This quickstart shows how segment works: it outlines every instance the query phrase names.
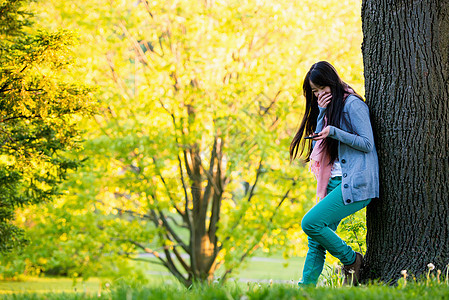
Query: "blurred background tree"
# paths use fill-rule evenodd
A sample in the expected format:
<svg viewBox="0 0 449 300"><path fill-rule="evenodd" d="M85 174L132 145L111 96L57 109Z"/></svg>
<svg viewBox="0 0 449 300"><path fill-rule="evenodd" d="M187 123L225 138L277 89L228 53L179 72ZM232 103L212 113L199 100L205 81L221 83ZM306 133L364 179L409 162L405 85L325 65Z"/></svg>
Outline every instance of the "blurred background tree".
<svg viewBox="0 0 449 300"><path fill-rule="evenodd" d="M65 152L79 148L81 139L76 123L82 116L92 112L94 105L89 88L67 77L64 71L70 68L71 60L70 48L76 41L71 34L65 31L48 32L44 30L31 30L32 14L26 10L27 1L2 1L0 5L0 214L0 252L9 252L28 242L23 230L13 224L14 210L25 205L48 202L58 195L59 184L65 179L68 170L77 168L79 161L68 157Z"/></svg>
<svg viewBox="0 0 449 300"><path fill-rule="evenodd" d="M304 164L289 164L288 146L302 115L301 82L310 65L319 60L327 60L333 63L346 81L363 94L361 54L360 1L308 1L281 3L266 1L73 1L69 3L47 0L34 7L39 12L40 22L52 29L61 27L77 31L82 45L77 48L78 68L71 73L99 87L98 99L102 104L99 115L81 124L86 130L84 149L77 158L87 160L84 167L72 175L66 186L70 191L53 204L41 208L42 215L29 208L20 212L21 224L33 231L36 241L20 258L10 259L10 269L85 277L122 266L124 257L163 265L187 286L194 280L207 280L214 276L225 278L258 250L266 252L282 251L285 257L305 254L306 239L299 226L302 216L314 203L314 180Z"/></svg>

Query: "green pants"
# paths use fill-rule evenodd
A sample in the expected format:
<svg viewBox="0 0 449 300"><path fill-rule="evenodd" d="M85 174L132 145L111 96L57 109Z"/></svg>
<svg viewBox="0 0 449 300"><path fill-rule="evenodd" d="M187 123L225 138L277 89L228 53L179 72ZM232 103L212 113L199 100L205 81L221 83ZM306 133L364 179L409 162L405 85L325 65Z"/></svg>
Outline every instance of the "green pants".
<svg viewBox="0 0 449 300"><path fill-rule="evenodd" d="M341 177L330 178L327 188L327 196L314 206L304 217L301 224L303 230L308 236L308 251L303 271L303 276L298 285L316 285L324 265L326 250L341 261L342 264L347 265L352 264L355 260L356 256L355 251L342 240L335 232L341 220L350 215L365 207L370 203L371 199L356 202L346 205L343 202L341 187Z"/></svg>

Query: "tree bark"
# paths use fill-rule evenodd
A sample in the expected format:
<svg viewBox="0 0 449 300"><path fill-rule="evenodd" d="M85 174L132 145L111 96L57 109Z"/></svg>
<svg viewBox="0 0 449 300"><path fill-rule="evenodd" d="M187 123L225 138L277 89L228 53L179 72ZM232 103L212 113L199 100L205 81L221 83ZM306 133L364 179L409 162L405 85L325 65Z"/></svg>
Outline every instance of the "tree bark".
<svg viewBox="0 0 449 300"><path fill-rule="evenodd" d="M366 100L370 108L380 164L380 199L373 200L367 210L367 244L366 265L363 276L368 279L377 279L394 282L401 276L400 271L406 269L408 273L419 276L428 271L427 264L432 263L445 274L449 259L449 0L410 1L400 0L364 0L362 6L362 16L364 40L362 49L365 72Z"/></svg>

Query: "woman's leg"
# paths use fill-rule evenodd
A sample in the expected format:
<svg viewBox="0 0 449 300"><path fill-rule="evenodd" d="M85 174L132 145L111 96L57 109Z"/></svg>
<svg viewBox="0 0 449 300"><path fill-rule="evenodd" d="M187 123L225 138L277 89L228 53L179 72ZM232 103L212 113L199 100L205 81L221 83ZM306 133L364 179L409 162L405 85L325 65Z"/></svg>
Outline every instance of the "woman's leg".
<svg viewBox="0 0 449 300"><path fill-rule="evenodd" d="M306 258L304 265L302 278L297 285L316 285L319 277L323 269L325 260L326 253L326 249L317 242L312 239L313 238L308 237L308 250ZM341 176L336 178L331 178L328 184L327 189L328 194L338 186L341 182ZM339 222L332 224L328 227L335 231L337 229Z"/></svg>
<svg viewBox="0 0 449 300"><path fill-rule="evenodd" d="M345 265L350 265L355 261L356 255L354 250L349 246L332 230L331 225L337 223L337 224L344 218L367 206L370 203L371 199L356 202L346 205L343 202L341 190L341 183L336 188L310 210L304 217L302 221L302 229L310 238L322 246Z"/></svg>
<svg viewBox="0 0 449 300"><path fill-rule="evenodd" d="M303 274L302 278L297 285L316 285L323 269L326 255L326 249L317 242L312 239L313 238L308 237L308 250L303 270ZM336 230L338 224L333 224L329 226L332 230Z"/></svg>

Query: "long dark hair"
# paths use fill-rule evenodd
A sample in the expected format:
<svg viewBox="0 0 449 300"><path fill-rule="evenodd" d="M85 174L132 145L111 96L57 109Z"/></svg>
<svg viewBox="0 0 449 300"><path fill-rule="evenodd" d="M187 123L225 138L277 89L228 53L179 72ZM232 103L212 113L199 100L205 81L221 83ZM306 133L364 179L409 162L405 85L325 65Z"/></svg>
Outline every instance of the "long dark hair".
<svg viewBox="0 0 449 300"><path fill-rule="evenodd" d="M349 93L354 94L361 99L346 83L341 80L333 66L329 63L325 61L321 61L314 64L307 73L303 83L303 92L306 99L306 106L304 115L300 127L292 141L290 147L290 160L295 159L299 151L301 157L306 149L305 162L309 161L312 150L311 144L311 140L304 140L302 136L307 136L315 132L317 124L317 119L319 112L317 98L312 91L310 82L319 87L324 87L329 86L333 97L327 107L325 115L327 119L327 125L331 125L340 128L345 97L345 93ZM330 154L330 163L333 163L338 156L338 141L329 137L323 141L324 151Z"/></svg>

